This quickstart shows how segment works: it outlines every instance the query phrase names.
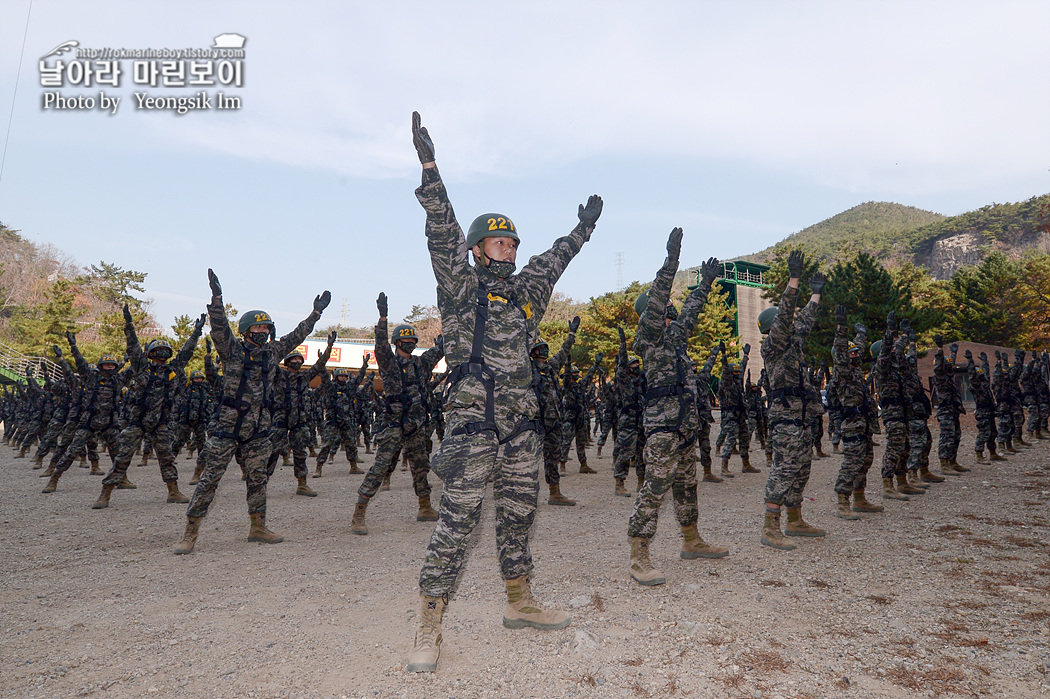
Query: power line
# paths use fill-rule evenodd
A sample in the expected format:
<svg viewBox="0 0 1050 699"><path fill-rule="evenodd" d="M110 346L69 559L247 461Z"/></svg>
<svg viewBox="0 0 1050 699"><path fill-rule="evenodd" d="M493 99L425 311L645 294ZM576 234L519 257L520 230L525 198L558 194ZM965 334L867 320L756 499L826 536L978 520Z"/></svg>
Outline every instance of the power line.
<svg viewBox="0 0 1050 699"><path fill-rule="evenodd" d="M5 139L5 143L2 158L0 158L0 181L2 181L2 177L6 160L6 155L9 142L14 110L17 96L17 92L28 31L33 3L33 0L30 0L20 56L14 87L8 125Z"/></svg>

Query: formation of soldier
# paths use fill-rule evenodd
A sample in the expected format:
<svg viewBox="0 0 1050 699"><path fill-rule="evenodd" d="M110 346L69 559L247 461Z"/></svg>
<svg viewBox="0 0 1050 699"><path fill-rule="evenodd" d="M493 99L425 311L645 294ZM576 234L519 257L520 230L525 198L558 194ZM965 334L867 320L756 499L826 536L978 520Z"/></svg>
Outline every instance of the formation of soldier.
<svg viewBox="0 0 1050 699"><path fill-rule="evenodd" d="M667 256L648 291L635 300L639 320L630 349L622 326L612 378L604 370L600 352L584 373L570 361L580 318L568 322L568 336L555 355L537 333L554 285L594 230L603 202L595 195L579 206L577 226L517 272L518 229L507 215L492 213L477 217L463 234L434 161L433 141L414 113L413 139L422 167L422 184L415 192L423 208L443 330L433 347L417 355L418 334L410 324L388 329L386 294L379 294L374 357L379 373L368 379L368 353L358 371L326 368L336 335L309 370L298 350L331 300L328 290L315 298L309 316L280 339L270 315L256 309L240 317L235 335L226 317L219 278L208 269L211 301L177 354L164 339L140 344L129 308L124 307L126 355L106 354L90 365L68 333L68 353L53 347L61 375L28 367L26 382L2 393L3 441L24 457L37 445L32 464L49 479L43 493L53 493L74 461L104 477L94 509L106 509L115 489L135 488L126 475L136 453L156 454L169 503L188 503L185 531L174 552L190 554L229 460L236 459L246 485L250 540L276 544L284 539L266 526L266 491L279 459L291 457L297 495L314 497L306 459L316 457L315 479L342 446L352 473L359 473L358 441L376 457L360 485L350 531L365 536L367 506L388 484L400 458L409 464L418 504L417 521L436 522L420 573L421 614L407 670L428 673L438 666L443 615L463 565L489 482L494 490L499 567L508 595L502 623L509 628L559 629L572 622L568 613L546 608L532 596L529 535L536 512L541 468L552 506L576 505L560 489L574 440L580 474L598 473L587 463L586 448L596 435L598 457L612 434L613 493L630 498L625 481L634 466L638 489L627 525L630 577L643 586L667 582L650 555L661 505L670 489L685 559L726 557L729 549L705 541L700 534L703 510L698 500L698 460L706 483L734 477L729 461L739 454L742 474L761 472L751 461L752 438L762 447L768 469L760 543L783 551L797 548L793 537L822 537L828 532L805 521L802 510L813 458L824 458L824 433L842 459L835 489L838 517L854 520L886 508L867 499L867 474L874 462L875 435L884 439L881 499L903 502L971 469L959 463L963 401L956 379L958 346L935 336L934 371L928 388L919 376L916 334L907 319L889 313L881 339L868 346L868 329L837 306L831 367L807 357L804 349L817 317L826 279L818 272L809 282L811 298L796 310L804 256L795 250L787 259L789 279L779 304L759 315L764 369L752 383L747 344L738 362L723 342L712 348L703 366L690 359L686 346L721 265L711 257L679 309L669 299L684 235L679 227L669 234ZM965 372L975 405L975 462L1000 461L1048 435L1050 412L1050 353L995 352L995 363L966 349ZM196 456L190 498L180 492L175 461L183 448ZM715 398L720 411L719 472L713 470L711 431ZM207 323L204 371L185 372ZM431 506L430 470L444 483L439 508ZM938 472L930 470L933 416L938 422ZM107 475L99 466L100 447L113 463ZM719 360L722 370L716 391L711 373ZM433 372L443 357L449 371Z"/></svg>

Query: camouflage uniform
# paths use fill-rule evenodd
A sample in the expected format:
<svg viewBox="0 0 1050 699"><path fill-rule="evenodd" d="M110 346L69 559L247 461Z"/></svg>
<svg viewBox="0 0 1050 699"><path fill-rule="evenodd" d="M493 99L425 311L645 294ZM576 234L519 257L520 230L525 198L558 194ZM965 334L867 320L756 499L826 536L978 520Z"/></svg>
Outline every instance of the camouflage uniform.
<svg viewBox="0 0 1050 699"><path fill-rule="evenodd" d="M589 442L589 421L587 415L587 404L586 389L598 368L597 362L588 371L582 380L573 379L570 365L567 364L562 402L561 431L561 448L560 461L564 463L568 460L569 450L575 438L576 451L581 473L589 471L585 449Z"/></svg>
<svg viewBox="0 0 1050 699"><path fill-rule="evenodd" d="M24 456L36 441L43 438L54 410L54 402L51 395L52 389L50 377L45 368L41 367L44 381L44 385L42 389L34 377L28 375L26 384L29 409L26 428L20 444L22 450L19 456Z"/></svg>
<svg viewBox="0 0 1050 699"><path fill-rule="evenodd" d="M834 451L838 452L841 440L841 425L842 421L841 406L838 383L834 374L833 374L826 384L827 411L829 420L828 429L830 439Z"/></svg>
<svg viewBox="0 0 1050 699"><path fill-rule="evenodd" d="M243 462L247 488L246 498L249 514L266 514L267 465L272 449L270 438L271 424L271 390L281 361L309 335L321 313L316 309L291 332L278 339L272 339L261 347L234 336L229 324L221 295L213 294L211 302L207 307L210 319L211 337L223 365L224 379L215 422L199 458L204 470L187 509L187 517L205 517L219 483L235 453L239 452Z"/></svg>
<svg viewBox="0 0 1050 699"><path fill-rule="evenodd" d="M358 389L367 369L366 363L354 376L349 376L347 383L340 383L337 379L329 380L325 375L322 387L322 399L325 417L322 446L317 457L317 469L315 476L319 474L329 455L337 453L341 443L348 461L352 466L358 462L357 444L358 426L355 404Z"/></svg>
<svg viewBox="0 0 1050 699"><path fill-rule="evenodd" d="M710 434L713 421L710 402L711 392L711 373L717 357L715 352L712 352L696 376L696 390L698 419L697 440L700 462L705 474L710 474L712 465Z"/></svg>
<svg viewBox="0 0 1050 699"><path fill-rule="evenodd" d="M761 350L771 388L768 399L769 431L773 454L773 460L765 490L765 502L797 509L801 507L804 489L809 479L812 457L810 434L806 421L812 402L817 399L807 389L803 374L805 370L803 358L804 344L816 320L818 304L810 301L795 317L795 306L798 289L788 286L784 293L768 336L763 342Z"/></svg>
<svg viewBox="0 0 1050 699"><path fill-rule="evenodd" d="M600 457L600 450L606 443L610 432L614 432L614 444L615 442L615 421L617 409L617 398L613 384L607 381L603 370L599 383L600 401L598 405L598 412L599 434L597 442Z"/></svg>
<svg viewBox="0 0 1050 699"><path fill-rule="evenodd" d="M1018 350L1015 353L1015 360L1007 377L1007 386L1011 396L1011 401L1010 405L1012 410L1013 437L1014 441L1020 444L1026 444L1023 439L1024 426L1025 422L1023 391L1020 384L1020 379L1023 368L1024 353Z"/></svg>
<svg viewBox="0 0 1050 699"><path fill-rule="evenodd" d="M896 475L904 475L906 471L906 425L908 420L902 368L906 361L904 350L907 339L904 335L897 336L896 327L886 330L879 356L876 360L874 372L880 400L881 418L886 437L886 444L881 471L883 479L891 479Z"/></svg>
<svg viewBox="0 0 1050 699"><path fill-rule="evenodd" d="M51 384L51 399L53 403L52 411L44 435L41 439L33 460L37 464L41 464L46 455L55 449L68 417L74 397L74 373L66 360L60 358L59 362L63 372L63 378Z"/></svg>
<svg viewBox="0 0 1050 699"><path fill-rule="evenodd" d="M308 448L313 444L312 430L309 426L310 401L308 397L309 384L315 378L322 376L327 377L326 364L331 352L330 345L320 356L315 364L308 369L297 369L281 366L272 385L272 429L271 436L272 450L267 465L267 478L272 477L280 454L290 450L293 460L293 476L298 480L308 477L308 469L306 464Z"/></svg>
<svg viewBox="0 0 1050 699"><path fill-rule="evenodd" d="M997 359L992 381L992 390L996 405L997 431L997 440L1000 447L999 451L1003 452L1012 451L1013 429L1013 408L1012 404L1013 398L1008 386L1007 375L1009 367L1004 368L1004 361Z"/></svg>
<svg viewBox="0 0 1050 699"><path fill-rule="evenodd" d="M670 250L649 291L647 304L641 315L634 340L634 348L642 357L646 383L644 420L646 473L644 483L638 493L627 530L629 537L650 540L655 536L660 506L668 490L672 490L679 527L693 527L698 520L696 461L696 437L700 424L694 367L686 352L686 345L710 290L710 281L705 278L686 298L678 318L665 327L666 310L673 280L678 267L678 253Z"/></svg>
<svg viewBox="0 0 1050 699"><path fill-rule="evenodd" d="M907 438L908 450L906 460L906 470L912 472L913 475L929 465L928 457L932 447L932 436L927 423L932 411L932 405L924 389L916 364L916 346L912 340L902 373L905 405L907 406Z"/></svg>
<svg viewBox="0 0 1050 699"><path fill-rule="evenodd" d="M842 462L834 488L835 492L841 495L850 495L864 492L866 485L866 474L873 461L873 448L870 442L868 420L873 408L869 402L866 377L860 363L851 361L847 339L847 326L837 323L833 348L834 374L831 384L835 387L837 411L841 418ZM866 334L859 329L852 343L859 349L866 346Z"/></svg>
<svg viewBox="0 0 1050 699"><path fill-rule="evenodd" d="M151 438L159 462L162 479L167 484L177 483L178 476L171 450L172 437L169 420L178 385L185 382L184 368L192 357L201 333L200 328L195 328L178 353L170 362L155 363L146 356L138 340L133 323L127 315L125 325L125 335L132 379L125 400L127 424L117 438L113 467L103 480L103 486L116 486L123 480L136 450L144 438Z"/></svg>
<svg viewBox="0 0 1050 699"><path fill-rule="evenodd" d="M558 352L544 361L531 357L533 368L539 383L539 410L544 429L543 442L544 478L548 485L560 483L559 465L562 453L561 445L562 439L561 426L562 422L560 393L558 375L569 360L571 349L575 341L575 333L570 331Z"/></svg>
<svg viewBox="0 0 1050 699"><path fill-rule="evenodd" d="M616 426L616 448L614 452L614 479L626 479L630 466L634 465L638 474L639 483L644 479L645 463L643 453L645 438L642 428L642 419L645 406L645 395L646 389L645 376L640 372L633 373L629 366L626 343L621 341L617 359L614 380L618 397L618 410Z"/></svg>
<svg viewBox="0 0 1050 699"><path fill-rule="evenodd" d="M961 438L959 416L963 409L960 396L954 380L955 352L952 352L951 362L946 361L942 349L938 348L935 355L934 368L934 377L937 400L937 416L939 427L938 457L955 463Z"/></svg>
<svg viewBox="0 0 1050 699"><path fill-rule="evenodd" d="M741 460L745 462L749 461L749 442L747 434L747 419L742 376L744 375L749 357L745 354L736 371L731 370L727 354L721 353L722 375L719 385L719 403L720 407L722 443L720 455L723 461L723 468L735 449L739 449Z"/></svg>
<svg viewBox="0 0 1050 699"><path fill-rule="evenodd" d="M416 194L427 213L426 233L437 284L447 362L452 369L446 411L447 435L434 459L434 471L445 481L439 518L428 546L420 576L420 590L425 597L449 597L463 565L468 538L480 519L482 500L491 475L496 502L496 534L502 578L509 580L529 575L533 568L528 539L537 504L539 471L542 464L539 406L529 354L556 281L590 235L582 223L545 253L532 258L518 274L505 278L496 277L486 266L470 266L464 235L456 220L437 168L426 168Z"/></svg>
<svg viewBox="0 0 1050 699"><path fill-rule="evenodd" d="M201 383L195 383L191 380L184 386L177 412L177 434L173 447L173 452L176 456L183 446L189 441L189 451L199 453L203 448L206 438L206 427L208 419L209 395L209 388L205 380Z"/></svg>
<svg viewBox="0 0 1050 699"><path fill-rule="evenodd" d="M1032 361L1025 365L1022 371L1020 380L1023 396L1023 403L1028 412L1026 428L1030 436L1034 437L1037 430L1041 430L1041 425L1038 388L1036 370L1036 362Z"/></svg>
<svg viewBox="0 0 1050 699"><path fill-rule="evenodd" d="M376 495L385 477L393 472L397 464L397 456L402 450L409 460L415 493L418 498L430 495L431 487L427 479L430 469L430 461L425 445L427 415L425 402L425 392L434 367L444 354L440 341L421 355L405 357L391 349L386 319L380 319L375 327L375 354L383 384L383 395L377 417L386 427L377 436L376 458L358 490L359 498L366 502Z"/></svg>
<svg viewBox="0 0 1050 699"><path fill-rule="evenodd" d="M979 456L983 454L984 449L988 448L992 454L996 454L996 449L992 431L996 406L988 378L987 368L981 367L980 372L971 355L966 369L975 403L975 418L977 431L974 450Z"/></svg>

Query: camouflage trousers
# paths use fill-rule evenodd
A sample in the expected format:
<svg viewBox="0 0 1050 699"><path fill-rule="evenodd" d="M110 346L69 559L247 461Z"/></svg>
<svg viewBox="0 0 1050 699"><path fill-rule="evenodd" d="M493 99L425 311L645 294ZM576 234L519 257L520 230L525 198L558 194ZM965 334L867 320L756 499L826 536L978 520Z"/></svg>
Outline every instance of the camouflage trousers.
<svg viewBox="0 0 1050 699"><path fill-rule="evenodd" d="M958 449L961 439L959 413L954 410L943 410L938 412L937 416L939 427L938 458L953 461L957 458Z"/></svg>
<svg viewBox="0 0 1050 699"><path fill-rule="evenodd" d="M21 447L27 450L39 439L41 439L46 433L46 428L44 424L41 420L33 420L28 424L25 435L21 441ZM1035 411L1037 416L1039 411Z"/></svg>
<svg viewBox="0 0 1050 699"><path fill-rule="evenodd" d="M906 471L907 437L907 429L905 421L901 415L884 415L882 420L886 446L883 457L881 473L883 479L891 478Z"/></svg>
<svg viewBox="0 0 1050 699"><path fill-rule="evenodd" d="M859 417L845 420L841 432L842 456L842 464L834 487L835 493L848 495L854 492L863 492L866 487L866 474L873 462L874 452L870 441L865 418Z"/></svg>
<svg viewBox="0 0 1050 699"><path fill-rule="evenodd" d="M306 464L308 449L314 442L312 431L307 423L303 422L289 428L274 427L271 437L272 450L269 456L266 469L268 478L273 476L278 460L282 455L290 453L293 460L293 472L296 479L306 478L308 474L307 464Z"/></svg>
<svg viewBox="0 0 1050 699"><path fill-rule="evenodd" d="M817 450L823 452L822 441L824 434L824 417L823 413L818 413L812 416L810 424L812 445Z"/></svg>
<svg viewBox="0 0 1050 699"><path fill-rule="evenodd" d="M561 456L562 437L560 426L557 422L552 422L545 427L542 444L545 482L549 485L560 484L560 473L559 468Z"/></svg>
<svg viewBox="0 0 1050 699"><path fill-rule="evenodd" d="M617 450L615 454L614 471L614 477L618 479L626 479L632 464L639 472L644 473L644 462L643 451L645 439L641 432L640 425L633 421L625 421L620 424L617 431L616 442Z"/></svg>
<svg viewBox="0 0 1050 699"><path fill-rule="evenodd" d="M64 426L64 421L51 420L44 434L41 438L37 449L34 456L34 460L40 461L56 447L60 436L62 434Z"/></svg>
<svg viewBox="0 0 1050 699"><path fill-rule="evenodd" d="M638 493L633 512L628 521L628 536L651 539L656 535L659 510L667 491L671 489L675 507L675 514L680 526L690 526L696 524L698 519L695 439L683 440L676 432L653 432L646 437L644 459L647 466L644 483Z"/></svg>
<svg viewBox="0 0 1050 699"><path fill-rule="evenodd" d="M1040 417L1039 405L1035 397L1025 399L1025 407L1027 411L1027 417L1026 430L1031 433L1037 429L1041 429L1042 421Z"/></svg>
<svg viewBox="0 0 1050 699"><path fill-rule="evenodd" d="M266 514L267 465L272 451L272 446L269 436L255 437L243 443L234 438L212 434L206 441L201 454L203 472L189 503L187 510L187 517L206 517L219 483L235 453L245 474L247 491L246 497L249 514Z"/></svg>
<svg viewBox="0 0 1050 699"><path fill-rule="evenodd" d="M364 445L367 449L372 443L372 427L373 421L369 418L362 418L359 422L359 433L364 443Z"/></svg>
<svg viewBox="0 0 1050 699"><path fill-rule="evenodd" d="M613 416L608 411L602 414L597 422L599 434L597 441L597 446L601 447L605 445L608 437L613 427Z"/></svg>
<svg viewBox="0 0 1050 699"><path fill-rule="evenodd" d="M175 455L181 450L183 446L188 444L188 449L199 453L203 448L207 436L204 422L201 421L194 424L188 423L180 423L178 428L177 435L172 447L172 451Z"/></svg>
<svg viewBox="0 0 1050 699"><path fill-rule="evenodd" d="M341 424L337 422L330 422L325 424L323 432L322 445L317 457L317 466L324 466L329 456L337 453L341 444L349 463L356 464L358 460L357 444L358 434L358 426L356 422L352 422Z"/></svg>
<svg viewBox="0 0 1050 699"><path fill-rule="evenodd" d="M1020 440L1023 436L1025 420L1024 407L1019 403L1015 403L1012 407L1013 438L1016 440Z"/></svg>
<svg viewBox="0 0 1050 699"><path fill-rule="evenodd" d="M107 448L112 461L117 453L117 437L120 432L116 425L112 424L100 431L96 431L88 427L77 428L64 452L55 465L55 474L62 474L69 468L75 458L80 455L82 449L87 449L90 457L91 453L90 444L93 439L100 440ZM98 459L96 453L94 461Z"/></svg>
<svg viewBox="0 0 1050 699"><path fill-rule="evenodd" d="M837 411L829 411L829 426L828 424L830 440L833 445L839 445L841 440L841 428L843 420L841 412Z"/></svg>
<svg viewBox="0 0 1050 699"><path fill-rule="evenodd" d="M464 563L472 533L480 520L484 495L488 481L492 478L495 502L496 538L501 575L505 580L528 576L534 568L528 540L537 507L539 469L541 465L541 435L528 429L501 445L493 431L485 431L471 435L450 435L443 441L434 460L434 470L444 483L438 519L425 554L419 580L422 595L447 598L452 592Z"/></svg>
<svg viewBox="0 0 1050 699"><path fill-rule="evenodd" d="M746 412L742 409L723 409L721 415L721 432L724 437L721 448L720 454L723 459L731 457L735 448L739 449L741 459L748 458L749 442L747 427Z"/></svg>
<svg viewBox="0 0 1050 699"><path fill-rule="evenodd" d="M927 418L911 417L907 422L908 438L908 451L906 465L906 470L914 472L929 466L929 457L932 447L932 434L927 425Z"/></svg>
<svg viewBox="0 0 1050 699"><path fill-rule="evenodd" d="M765 490L765 501L772 504L783 505L789 508L796 508L802 505L804 489L810 476L812 457L811 431L802 419L780 419L770 416L770 442L772 446L773 457Z"/></svg>
<svg viewBox="0 0 1050 699"><path fill-rule="evenodd" d="M67 421L63 426L56 441L49 464L51 468L55 467L71 443L78 429L78 421L74 419L71 421ZM92 435L81 449L81 453L86 452L92 462L97 462L99 459L96 449L98 443ZM81 455L75 454L74 457Z"/></svg>
<svg viewBox="0 0 1050 699"><path fill-rule="evenodd" d="M994 414L991 408L977 408L975 411L976 433L975 446L974 445L975 452L981 453L987 448L993 454L996 450L993 433L994 427Z"/></svg>
<svg viewBox="0 0 1050 699"><path fill-rule="evenodd" d="M572 443L575 439L577 459L582 465L587 462L585 450L590 438L588 421L581 416L568 415L564 416L561 425L561 462L567 462Z"/></svg>
<svg viewBox="0 0 1050 699"><path fill-rule="evenodd" d="M103 485L118 485L124 478L139 445L145 436L151 436L160 466L162 480L166 483L177 482L178 476L170 446L171 442L170 429L165 425L159 426L150 435L146 434L140 425L128 425L116 438L117 448L112 468L103 480Z"/></svg>
<svg viewBox="0 0 1050 699"><path fill-rule="evenodd" d="M1044 431L1047 431L1048 427L1048 421L1050 421L1050 403L1044 402L1040 399L1039 408L1040 412L1041 426Z"/></svg>
<svg viewBox="0 0 1050 699"><path fill-rule="evenodd" d="M431 469L430 460L426 451L424 430L421 426L405 436L398 425L385 427L376 436L376 454L374 462L358 490L358 496L369 499L374 498L387 475L393 473L397 465L397 457L403 451L409 462L416 497L428 496L432 490L427 478Z"/></svg>
<svg viewBox="0 0 1050 699"><path fill-rule="evenodd" d="M997 429L997 441L1003 447L1000 451L1005 451L1005 446L1009 440L1012 440L1014 435L1013 424L1013 412L1011 406L1000 404L997 409L996 413Z"/></svg>
<svg viewBox="0 0 1050 699"><path fill-rule="evenodd" d="M700 464L705 472L711 470L712 462L710 437L711 429L711 423L701 419L697 433L696 444L699 451Z"/></svg>

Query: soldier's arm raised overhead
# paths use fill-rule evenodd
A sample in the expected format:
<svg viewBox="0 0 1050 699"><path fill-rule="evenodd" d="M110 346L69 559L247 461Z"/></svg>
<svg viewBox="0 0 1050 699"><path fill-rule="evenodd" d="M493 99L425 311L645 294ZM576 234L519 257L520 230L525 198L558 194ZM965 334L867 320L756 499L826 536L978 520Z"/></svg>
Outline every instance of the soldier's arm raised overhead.
<svg viewBox="0 0 1050 699"><path fill-rule="evenodd" d="M85 376L89 370L89 364L78 349L75 333L66 332L66 337L70 347L78 373Z"/></svg>
<svg viewBox="0 0 1050 699"><path fill-rule="evenodd" d="M711 257L701 266L701 280L697 287L691 291L684 302L678 319L672 322L671 330L677 338L686 341L693 331L697 322L700 309L705 305L712 285L721 265L716 258Z"/></svg>
<svg viewBox="0 0 1050 699"><path fill-rule="evenodd" d="M132 315L129 307L126 302L122 308L124 320L124 330L126 339L127 355L133 367L137 367L139 365L143 355L142 348L138 340Z"/></svg>
<svg viewBox="0 0 1050 699"><path fill-rule="evenodd" d="M375 358L381 374L388 375L393 368L394 356L389 343L387 315L388 309L387 297L384 292L380 292L377 302L380 317L375 327ZM384 381L388 380L385 375Z"/></svg>
<svg viewBox="0 0 1050 699"><path fill-rule="evenodd" d="M209 268L208 273L212 297L211 301L207 306L210 323L210 336L214 344L218 356L225 360L229 358L233 341L233 334L229 326L222 297L222 290L217 275Z"/></svg>
<svg viewBox="0 0 1050 699"><path fill-rule="evenodd" d="M426 350L420 357L425 372L428 376L433 370L436 365L444 355L444 338L440 334L435 340L434 346Z"/></svg>
<svg viewBox="0 0 1050 699"><path fill-rule="evenodd" d="M790 252L787 261L789 278L786 288L779 304L777 313L772 321L768 335L764 341L762 350L764 358L768 355L777 356L786 350L791 337L800 277L804 266L804 256L801 251L795 250Z"/></svg>
<svg viewBox="0 0 1050 699"><path fill-rule="evenodd" d="M322 376L322 383L327 382L328 374L326 367L326 363L330 358L337 335L337 331L332 331L328 338L328 342L325 349L319 357L317 362L306 372L306 377L308 381L318 376Z"/></svg>
<svg viewBox="0 0 1050 699"><path fill-rule="evenodd" d="M285 356L301 344L312 331L316 323L320 318L324 310L329 304L331 300L331 292L326 290L314 298L312 312L289 333L276 340L277 348L277 354L281 357Z"/></svg>
<svg viewBox="0 0 1050 699"><path fill-rule="evenodd" d="M676 227L670 232L666 246L667 254L647 294L647 300L644 307L639 312L639 321L634 341L635 352L642 354L663 335L667 310L672 282L678 269L683 233L683 228Z"/></svg>
<svg viewBox="0 0 1050 699"><path fill-rule="evenodd" d="M193 330L170 365L177 371L181 372L192 358L204 326L207 321L207 314L203 314L195 321Z"/></svg>
<svg viewBox="0 0 1050 699"><path fill-rule="evenodd" d="M794 323L795 333L803 339L809 335L816 321L822 291L826 283L825 274L818 272L813 275L810 281L810 286L812 293L810 300L798 315Z"/></svg>
<svg viewBox="0 0 1050 699"><path fill-rule="evenodd" d="M848 370L849 364L847 334L847 314L845 306L841 305L837 305L835 309L835 315L836 329L833 344L833 361L836 372Z"/></svg>
<svg viewBox="0 0 1050 699"><path fill-rule="evenodd" d="M554 355L548 359L548 364L557 373L561 368L568 359L575 341L575 335L580 323L579 316L575 316L569 323L569 332L559 351Z"/></svg>

